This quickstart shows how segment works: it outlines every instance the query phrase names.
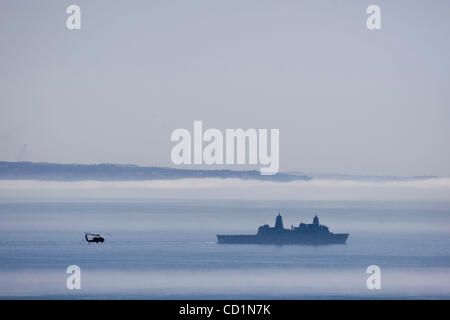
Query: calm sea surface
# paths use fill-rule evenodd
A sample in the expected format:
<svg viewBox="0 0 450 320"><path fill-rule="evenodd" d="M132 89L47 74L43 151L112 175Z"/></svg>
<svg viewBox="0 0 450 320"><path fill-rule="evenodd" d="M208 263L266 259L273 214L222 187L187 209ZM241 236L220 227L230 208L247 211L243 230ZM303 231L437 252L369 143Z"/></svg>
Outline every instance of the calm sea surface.
<svg viewBox="0 0 450 320"><path fill-rule="evenodd" d="M67 202L0 202L0 298L136 298L149 299L172 298L372 298L450 298L450 203L421 202L281 201L132 201L120 200L112 202L92 201L87 202L82 200ZM253 234L262 223L273 225L278 209L283 216L285 228L303 222L311 223L314 213L319 216L321 224L328 225L332 232L350 233L347 245L313 246L218 245L215 234ZM66 285L68 265L78 265L81 270L81 290L67 290ZM365 284L369 275L365 271L372 264L381 268L381 290L369 290ZM100 232L106 239L104 244L86 244L82 232Z"/></svg>

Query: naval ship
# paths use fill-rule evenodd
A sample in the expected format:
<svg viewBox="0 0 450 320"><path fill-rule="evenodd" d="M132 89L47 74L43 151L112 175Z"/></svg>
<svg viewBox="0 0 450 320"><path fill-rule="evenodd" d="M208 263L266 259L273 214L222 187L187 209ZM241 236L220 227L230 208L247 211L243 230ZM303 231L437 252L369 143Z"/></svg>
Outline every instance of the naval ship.
<svg viewBox="0 0 450 320"><path fill-rule="evenodd" d="M217 235L217 239L219 244L292 244L315 245L338 244L345 244L349 234L345 233L337 234L330 232L327 226L319 224L319 219L316 215L313 219L313 223L311 224L300 223L297 227L291 226L291 229L284 229L282 218L279 213L275 222L275 226L271 227L267 224L259 227L256 235Z"/></svg>

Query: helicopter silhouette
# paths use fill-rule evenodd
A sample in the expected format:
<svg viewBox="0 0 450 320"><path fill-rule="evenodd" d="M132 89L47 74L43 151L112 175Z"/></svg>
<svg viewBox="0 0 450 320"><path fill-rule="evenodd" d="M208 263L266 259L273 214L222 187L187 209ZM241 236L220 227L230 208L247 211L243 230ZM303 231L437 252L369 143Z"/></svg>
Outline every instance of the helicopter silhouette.
<svg viewBox="0 0 450 320"><path fill-rule="evenodd" d="M99 244L97 243L102 243L106 240L99 234L87 233L85 231L85 237L86 241L90 244L92 242Z"/></svg>

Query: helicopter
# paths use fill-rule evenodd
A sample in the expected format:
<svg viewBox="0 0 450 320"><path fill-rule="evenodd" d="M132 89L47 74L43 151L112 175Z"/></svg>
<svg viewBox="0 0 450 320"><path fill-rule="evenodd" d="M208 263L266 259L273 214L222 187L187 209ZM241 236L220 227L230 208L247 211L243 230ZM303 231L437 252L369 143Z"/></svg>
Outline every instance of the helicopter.
<svg viewBox="0 0 450 320"><path fill-rule="evenodd" d="M102 243L106 240L99 234L87 233L85 231L85 237L86 241L90 244L91 242L98 243Z"/></svg>

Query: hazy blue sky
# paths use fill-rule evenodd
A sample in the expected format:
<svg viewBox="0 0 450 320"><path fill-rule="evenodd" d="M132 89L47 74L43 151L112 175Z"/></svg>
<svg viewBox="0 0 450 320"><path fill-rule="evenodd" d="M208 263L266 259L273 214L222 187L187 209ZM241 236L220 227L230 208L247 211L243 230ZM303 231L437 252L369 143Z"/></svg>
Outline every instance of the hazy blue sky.
<svg viewBox="0 0 450 320"><path fill-rule="evenodd" d="M450 1L316 1L235 0L149 1L44 1L2 0L0 4L0 160L14 161L18 160L87 163L110 162L146 165L170 165L171 131L181 127L192 130L193 120L202 120L206 128L280 128L280 171L289 171L410 175L429 174L450 176L450 43ZM69 4L79 4L82 11L82 30L70 31L65 27L66 9ZM382 31L369 31L366 27L366 7L371 4L381 5Z"/></svg>

